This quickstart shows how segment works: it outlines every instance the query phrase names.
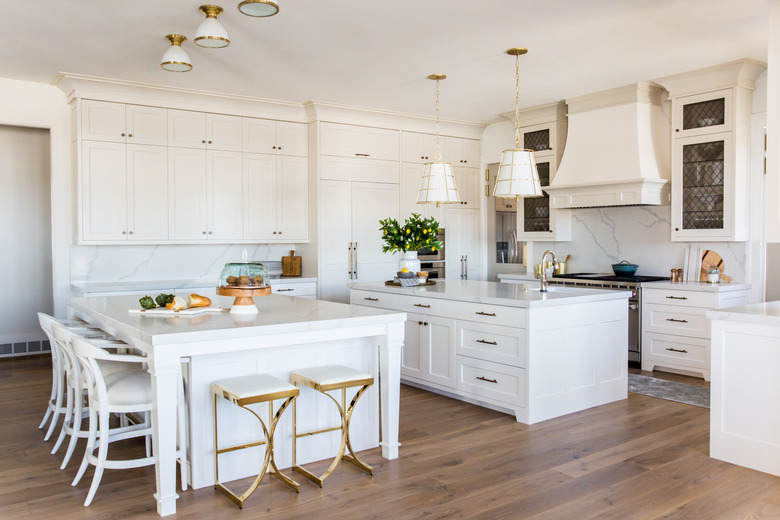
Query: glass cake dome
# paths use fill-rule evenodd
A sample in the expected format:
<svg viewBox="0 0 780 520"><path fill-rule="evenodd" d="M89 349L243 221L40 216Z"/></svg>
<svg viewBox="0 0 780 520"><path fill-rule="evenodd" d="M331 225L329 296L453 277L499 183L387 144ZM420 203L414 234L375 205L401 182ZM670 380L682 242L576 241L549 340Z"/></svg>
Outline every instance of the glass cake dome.
<svg viewBox="0 0 780 520"><path fill-rule="evenodd" d="M242 262L240 263L227 263L221 273L219 281L220 286L244 288L255 288L269 286L269 279L268 271L262 263L256 262Z"/></svg>

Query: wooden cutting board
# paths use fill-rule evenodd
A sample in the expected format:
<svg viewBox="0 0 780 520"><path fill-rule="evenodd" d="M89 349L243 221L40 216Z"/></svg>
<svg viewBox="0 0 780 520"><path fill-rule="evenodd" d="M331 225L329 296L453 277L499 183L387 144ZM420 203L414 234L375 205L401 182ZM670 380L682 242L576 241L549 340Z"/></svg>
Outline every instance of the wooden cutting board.
<svg viewBox="0 0 780 520"><path fill-rule="evenodd" d="M301 276L302 262L300 256L295 256L295 253L292 249L289 256L282 257L282 276L297 277Z"/></svg>
<svg viewBox="0 0 780 520"><path fill-rule="evenodd" d="M700 281L707 281L707 270L711 267L717 267L720 272L720 278L725 282L730 282L731 278L723 273L723 261L721 256L713 250L703 250L702 255Z"/></svg>

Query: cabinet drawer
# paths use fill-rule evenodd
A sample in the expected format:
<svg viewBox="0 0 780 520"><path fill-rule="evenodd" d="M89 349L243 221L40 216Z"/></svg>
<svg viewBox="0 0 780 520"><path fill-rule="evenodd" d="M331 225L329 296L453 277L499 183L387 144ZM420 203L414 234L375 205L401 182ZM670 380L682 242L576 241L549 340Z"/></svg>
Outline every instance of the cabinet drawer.
<svg viewBox="0 0 780 520"><path fill-rule="evenodd" d="M523 308L460 302L453 317L459 319L490 325L498 325L523 328L526 326L527 318L527 310Z"/></svg>
<svg viewBox="0 0 780 520"><path fill-rule="evenodd" d="M279 283L271 283L272 293L293 296L312 295L316 295L316 282L294 283L286 283L283 282Z"/></svg>
<svg viewBox="0 0 780 520"><path fill-rule="evenodd" d="M705 338L710 338L709 322L705 315L708 309L702 308L653 304L648 304L643 307L643 329L647 331Z"/></svg>
<svg viewBox="0 0 780 520"><path fill-rule="evenodd" d="M643 287L642 292L642 303L652 303L688 307L693 307L716 308L716 297L715 293L667 289L652 289Z"/></svg>
<svg viewBox="0 0 780 520"><path fill-rule="evenodd" d="M399 311L416 313L426 315L452 317L459 303L453 301L426 297L422 297L399 295L394 295L396 308Z"/></svg>
<svg viewBox="0 0 780 520"><path fill-rule="evenodd" d="M490 325L459 320L456 327L456 354L510 365L522 368L526 367L527 352L526 333L525 329L506 327L495 325Z"/></svg>
<svg viewBox="0 0 780 520"><path fill-rule="evenodd" d="M526 406L526 374L525 369L475 359L463 356L456 356L456 388L482 398L524 407Z"/></svg>
<svg viewBox="0 0 780 520"><path fill-rule="evenodd" d="M379 292L351 290L350 295L350 303L354 305L368 306L390 310L401 310L396 300L396 296L391 294Z"/></svg>
<svg viewBox="0 0 780 520"><path fill-rule="evenodd" d="M678 365L709 370L709 351L710 341L706 339L652 333L644 334L643 356L647 356L649 360L662 364L666 362L674 365Z"/></svg>

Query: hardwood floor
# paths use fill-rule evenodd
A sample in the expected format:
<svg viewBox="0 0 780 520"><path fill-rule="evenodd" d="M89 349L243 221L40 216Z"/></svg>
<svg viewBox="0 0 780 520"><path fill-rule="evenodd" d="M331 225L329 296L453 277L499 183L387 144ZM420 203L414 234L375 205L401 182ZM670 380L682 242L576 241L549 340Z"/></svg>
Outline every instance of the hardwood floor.
<svg viewBox="0 0 780 520"><path fill-rule="evenodd" d="M321 489L300 478L301 494L295 494L276 480L266 480L241 510L212 488L181 492L176 518L297 519L311 518L368 519L465 518L492 519L651 519L729 520L780 518L780 478L708 458L709 410L634 394L625 400L530 426L517 423L511 416L404 386L401 405L401 458L392 462L382 459L378 448L360 454L376 468L373 478L347 464L341 464ZM0 519L156 518L153 469L107 470L92 506L82 506L92 475L91 468L77 487L70 486L80 455L63 472L58 469L62 454L49 455L54 440L43 443L43 432L37 429L49 393L50 365L46 356L0 360ZM126 448L129 454L143 451L142 442Z"/></svg>

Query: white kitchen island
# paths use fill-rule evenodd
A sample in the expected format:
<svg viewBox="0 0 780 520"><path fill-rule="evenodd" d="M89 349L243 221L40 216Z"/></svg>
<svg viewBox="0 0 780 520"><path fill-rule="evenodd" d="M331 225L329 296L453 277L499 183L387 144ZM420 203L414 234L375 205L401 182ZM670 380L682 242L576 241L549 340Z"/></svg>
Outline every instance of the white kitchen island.
<svg viewBox="0 0 780 520"><path fill-rule="evenodd" d="M357 406L351 425L352 441L356 451L382 445L382 455L388 459L397 459L401 352L405 314L281 295L254 298L259 314L234 316L226 312L184 316L155 316L129 313L129 309L139 309L138 296L114 296L70 299L72 313L141 350L148 356L155 403L153 414L157 512L163 516L176 513L176 433L177 381L183 363L187 390L190 478L194 488L213 485L213 441L210 384L220 379L265 372L287 381L293 369L326 364L343 364L374 374L375 384ZM225 402L220 404L220 444L258 439L258 423L244 411ZM325 397L303 390L299 399L299 429L339 425L335 408ZM338 432L300 440L298 452L298 463L335 456L339 442ZM258 474L259 460L247 452L231 458L229 454L220 459L220 477L225 481ZM289 467L291 456L291 413L285 413L275 435L276 462L280 468ZM381 404L381 443L379 438L380 400Z"/></svg>
<svg viewBox="0 0 780 520"><path fill-rule="evenodd" d="M357 283L351 289L351 304L407 312L401 374L405 382L460 399L514 414L519 422L531 424L627 397L627 363L628 291L603 290L553 286L545 293L539 291L540 283L523 284L452 280L437 280L436 285L407 288L376 283Z"/></svg>

